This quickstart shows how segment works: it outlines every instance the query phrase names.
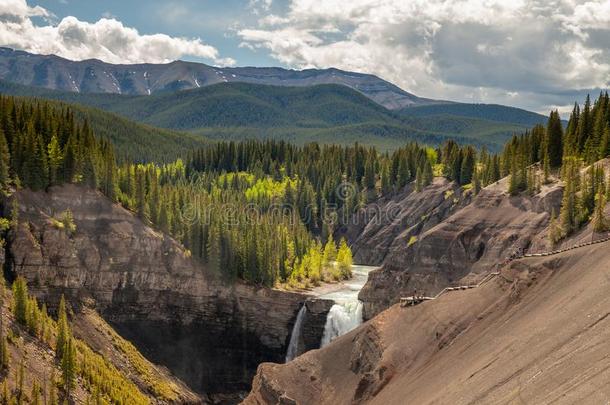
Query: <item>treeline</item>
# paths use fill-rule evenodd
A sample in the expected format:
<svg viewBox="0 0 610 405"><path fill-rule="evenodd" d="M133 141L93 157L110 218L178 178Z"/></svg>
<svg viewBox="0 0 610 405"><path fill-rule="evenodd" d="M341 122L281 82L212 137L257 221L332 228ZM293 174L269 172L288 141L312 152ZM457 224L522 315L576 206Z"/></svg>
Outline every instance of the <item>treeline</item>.
<svg viewBox="0 0 610 405"><path fill-rule="evenodd" d="M600 232L609 229L603 213L610 193L609 183L603 167L594 163L610 155L610 98L607 92L601 94L593 104L588 96L583 106L575 104L565 130L557 111L551 112L546 126L537 126L527 133L515 137L505 146L501 159L504 163L501 170L502 174L510 175L509 190L512 195L525 191L534 194L554 178L560 178L565 183L560 212L552 218L549 233L550 240L554 244L575 231L592 219L595 231Z"/></svg>
<svg viewBox="0 0 610 405"><path fill-rule="evenodd" d="M354 211L380 196L400 190L409 183L413 182L418 190L431 183L434 175L443 175L462 184L468 184L474 176L478 154L472 146L463 147L452 141L447 142L437 149L410 143L391 153L380 153L374 148L356 144L350 147L312 144L297 146L281 141L268 141L224 142L195 151L186 161L187 176L197 173L224 172L242 172L253 173L257 176L269 176L275 179L286 177L298 180L298 186L293 197L288 200L303 214L308 206L310 217L300 216L305 220L310 231L321 234L325 240L328 233L328 207L332 207L339 221L349 218ZM498 177L486 175L484 179L496 181Z"/></svg>

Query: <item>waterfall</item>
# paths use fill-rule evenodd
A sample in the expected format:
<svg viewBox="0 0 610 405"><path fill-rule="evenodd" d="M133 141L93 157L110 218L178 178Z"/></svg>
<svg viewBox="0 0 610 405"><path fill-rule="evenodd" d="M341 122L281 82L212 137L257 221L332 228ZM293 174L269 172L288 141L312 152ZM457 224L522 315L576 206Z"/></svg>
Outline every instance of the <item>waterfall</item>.
<svg viewBox="0 0 610 405"><path fill-rule="evenodd" d="M298 351L299 339L301 335L303 320L307 311L305 303L303 304L297 315L295 323L292 330L286 356L286 363L294 359L294 358L298 356Z"/></svg>
<svg viewBox="0 0 610 405"><path fill-rule="evenodd" d="M338 337L349 332L359 326L362 322L362 312L363 306L361 302L357 300L333 305L328 313L322 339L321 344L322 348Z"/></svg>

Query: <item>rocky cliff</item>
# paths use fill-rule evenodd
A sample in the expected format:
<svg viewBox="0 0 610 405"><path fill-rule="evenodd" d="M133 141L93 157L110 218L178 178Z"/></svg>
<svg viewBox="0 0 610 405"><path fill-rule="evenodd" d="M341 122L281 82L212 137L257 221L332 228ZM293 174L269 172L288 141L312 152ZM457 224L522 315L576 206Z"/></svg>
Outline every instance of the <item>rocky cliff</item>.
<svg viewBox="0 0 610 405"><path fill-rule="evenodd" d="M610 241L551 256L519 259L501 267L499 275L477 288L454 291L414 307L393 306L355 330L322 349L309 352L290 363L282 365L265 363L261 365L245 404L341 405L374 404L503 404L510 403L553 404L604 404L610 395L610 350L607 342L610 337L608 281L610 258L609 251Z"/></svg>
<svg viewBox="0 0 610 405"><path fill-rule="evenodd" d="M439 177L419 194L408 188L390 200L381 200L366 207L359 213L352 226L342 230L354 246L356 262L370 264L382 264L382 268L371 273L368 281L358 297L364 302L364 317L369 319L394 303L402 296L411 295L414 290L431 295L445 287L460 280L476 279L482 274L492 271L513 253L528 249L533 250L547 248L546 232L552 210L559 212L562 188L556 182L543 187L540 193L530 197L525 195L511 197L507 193L507 178L487 187L473 197L471 190L465 191L460 187Z"/></svg>
<svg viewBox="0 0 610 405"><path fill-rule="evenodd" d="M42 192L21 191L14 196L19 202L19 225L8 243L7 256L13 274L21 274L29 280L32 292L53 307L62 292L74 303L84 303L95 308L125 337L131 341L152 361L166 366L196 391L212 393L233 393L248 389L257 365L264 361L283 361L290 333L297 313L305 299L303 295L238 284L228 285L212 276L171 238L148 227L130 213L94 191L71 185ZM72 235L56 221L68 208L73 213L76 230ZM321 337L324 324L318 319L307 326L305 339L312 341Z"/></svg>

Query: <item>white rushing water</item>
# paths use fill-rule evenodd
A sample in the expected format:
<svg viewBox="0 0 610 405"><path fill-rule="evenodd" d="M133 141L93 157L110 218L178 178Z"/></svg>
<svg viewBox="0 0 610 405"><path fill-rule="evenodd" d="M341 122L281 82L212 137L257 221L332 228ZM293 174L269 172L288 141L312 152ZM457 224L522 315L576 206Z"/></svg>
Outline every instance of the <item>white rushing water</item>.
<svg viewBox="0 0 610 405"><path fill-rule="evenodd" d="M286 356L286 362L293 360L298 354L298 345L302 327L303 319L306 313L306 306L302 305L301 309L299 311L292 331Z"/></svg>
<svg viewBox="0 0 610 405"><path fill-rule="evenodd" d="M331 308L327 316L325 327L321 343L321 347L324 347L336 338L354 329L362 323L362 303L358 301L356 302L349 302L342 304L334 304Z"/></svg>
<svg viewBox="0 0 610 405"><path fill-rule="evenodd" d="M354 265L352 268L352 278L345 283L342 289L318 297L335 301L335 305L332 306L327 316L325 327L321 343L322 348L338 337L349 332L359 326L362 322L362 313L363 305L358 299L358 294L368 279L368 273L377 267L365 266Z"/></svg>

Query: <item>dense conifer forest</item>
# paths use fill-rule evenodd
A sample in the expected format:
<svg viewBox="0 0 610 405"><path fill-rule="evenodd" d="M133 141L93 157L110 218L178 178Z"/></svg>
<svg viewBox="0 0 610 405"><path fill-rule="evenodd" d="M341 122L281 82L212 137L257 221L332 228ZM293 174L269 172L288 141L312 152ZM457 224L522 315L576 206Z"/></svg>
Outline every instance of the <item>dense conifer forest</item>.
<svg viewBox="0 0 610 405"><path fill-rule="evenodd" d="M14 186L41 190L64 183L77 183L97 189L134 212L143 220L174 236L213 271L230 280L238 279L265 285L307 286L325 280L337 280L349 276L348 266L341 262L352 262L345 242L332 240L334 231L349 220L355 211L381 196L396 192L413 181L415 192L428 185L435 176L443 176L477 192L483 187L509 174L509 192L534 194L554 176L563 179L566 185L561 211L553 222L551 232L554 243L576 230L596 212L600 215L607 196L607 183L602 167L592 166L581 174L582 168L610 154L610 119L608 96L605 92L593 104L588 97L583 107L575 105L565 131L557 111L551 112L546 127L539 125L521 135L515 135L499 155L449 141L437 148L410 143L389 154L361 145L346 146L310 144L298 146L282 141L261 141L221 142L200 148L171 163L117 163L113 145L105 137L95 136L87 120L77 119L71 108L44 101L0 96L0 184L5 191ZM598 218L596 228L601 229L607 225Z"/></svg>
<svg viewBox="0 0 610 405"><path fill-rule="evenodd" d="M352 254L345 240L334 241L335 231L350 220L354 212L379 198L402 191L409 184L416 193L432 182L435 176L442 176L463 186L468 192L477 193L484 187L509 175L508 194L536 195L549 182L563 180L564 190L560 211L552 216L548 234L553 245L591 221L596 232L606 231L609 224L603 213L610 190L603 164L596 163L610 154L610 100L605 92L594 103L588 97L583 106L576 104L565 129L556 110L551 113L546 126L539 125L510 140L499 155L449 141L436 148L410 143L389 154L364 145L347 146L308 144L300 147L280 140L221 142L199 148L170 163L141 163L125 161L117 163L114 144L104 136L96 136L87 120L79 118L70 107L45 101L0 96L0 187L5 195L19 188L42 190L69 182L94 188L138 215L144 221L176 238L212 272L229 281L241 280L249 283L286 288L301 288L351 277ZM55 322L28 292L24 279L14 281L11 295L1 286L0 296L10 300L15 320L36 339L53 349L62 371L28 393L4 387L3 400L7 402L30 398L37 404L42 394L52 403L69 394L77 377L85 381L95 402L146 403L140 392L98 355L71 334L63 299ZM0 331L0 369L14 371L18 382L20 365L10 365L7 348L13 335ZM56 224L70 233L76 229L69 211ZM15 208L9 218L0 221L3 234L19 220ZM158 385L158 395L171 397L171 389Z"/></svg>

